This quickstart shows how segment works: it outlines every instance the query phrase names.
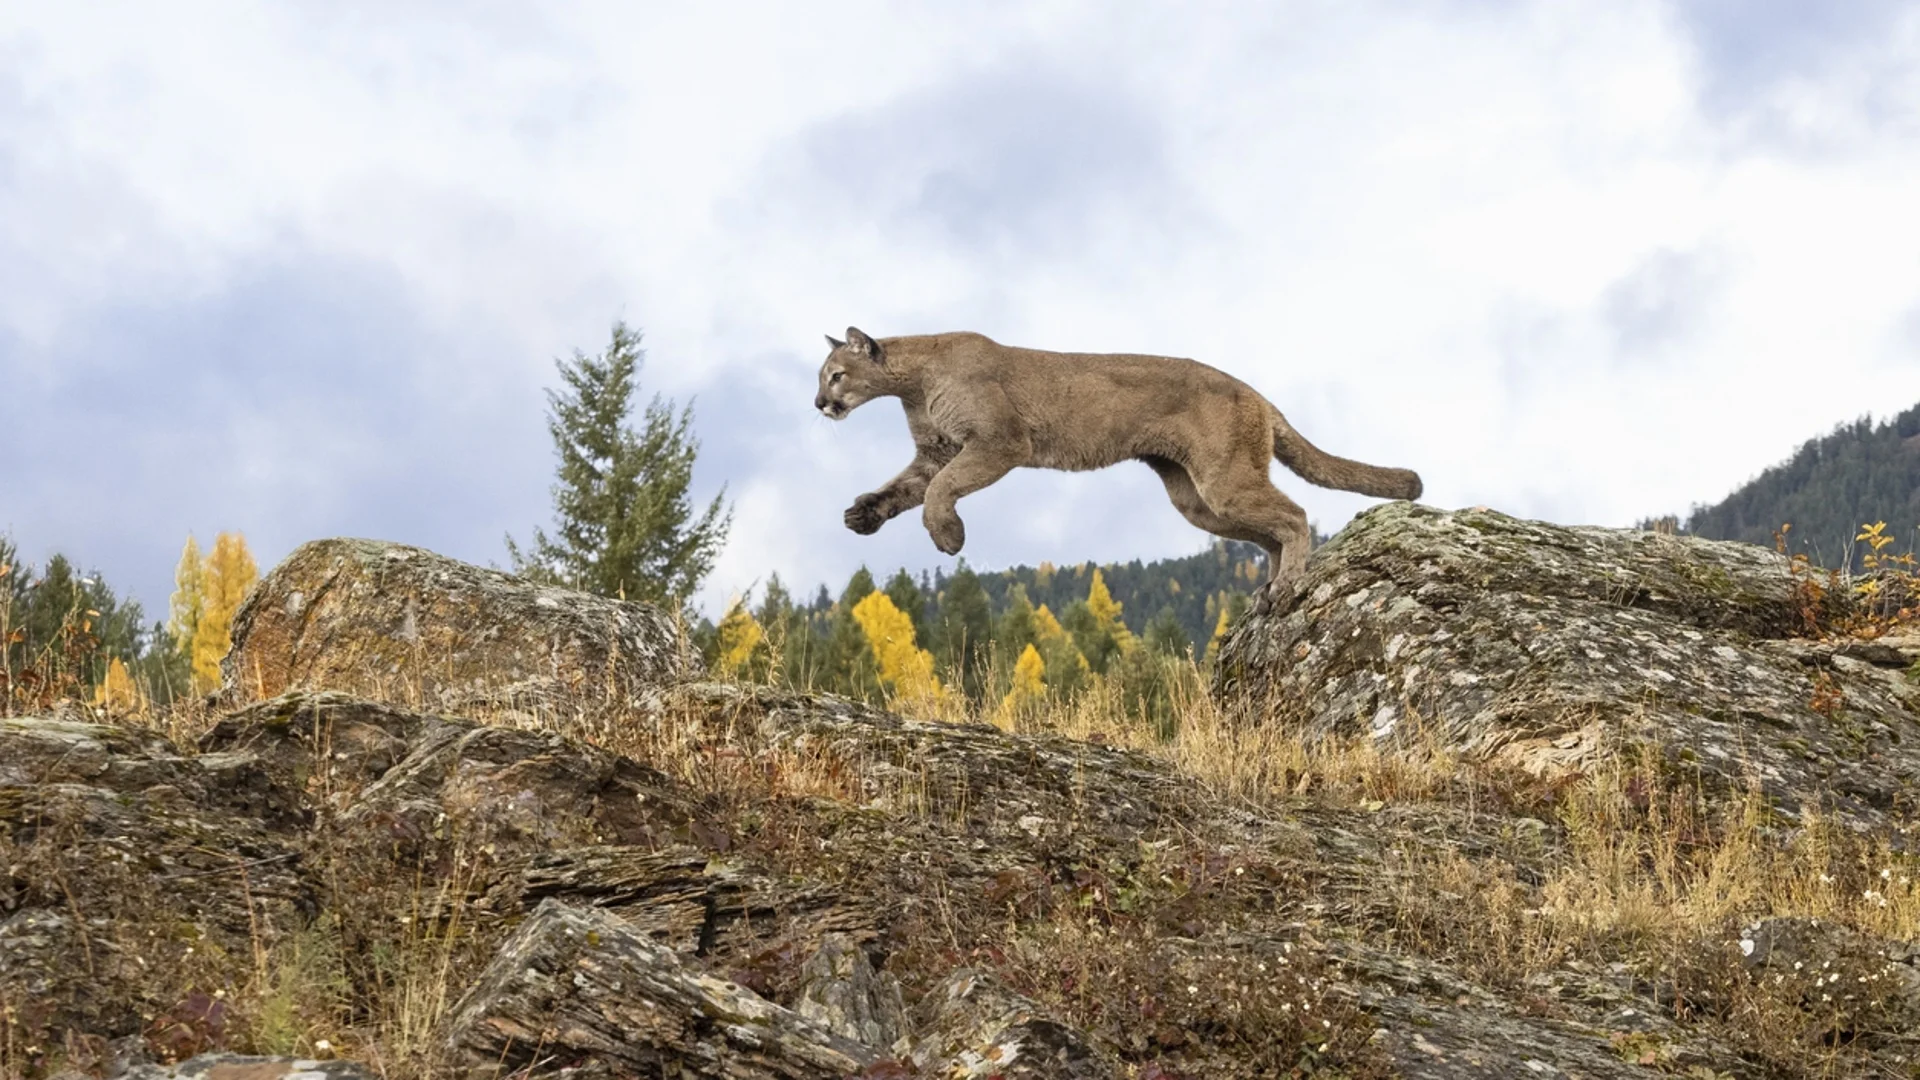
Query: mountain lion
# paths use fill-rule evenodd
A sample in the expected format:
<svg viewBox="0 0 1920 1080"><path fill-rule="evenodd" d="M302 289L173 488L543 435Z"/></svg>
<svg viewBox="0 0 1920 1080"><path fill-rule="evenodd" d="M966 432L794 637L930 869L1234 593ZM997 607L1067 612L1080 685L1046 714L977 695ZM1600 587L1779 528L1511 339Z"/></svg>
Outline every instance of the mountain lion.
<svg viewBox="0 0 1920 1080"><path fill-rule="evenodd" d="M1305 512L1273 485L1268 470L1274 457L1316 485L1387 498L1418 499L1421 479L1410 470L1373 466L1323 453L1292 428L1277 409L1246 383L1194 360L1142 355L1063 353L1004 346L974 332L875 338L849 326L846 342L827 336L832 350L820 369L815 408L836 421L876 397L900 398L916 448L912 463L878 490L859 496L843 516L849 530L870 535L892 518L924 502L923 521L937 549L950 555L961 551L966 532L954 504L1022 466L1071 470L1096 469L1130 459L1142 460L1159 475L1176 509L1194 525L1215 535L1259 544L1269 555L1271 575L1262 603L1303 570L1310 540Z"/></svg>

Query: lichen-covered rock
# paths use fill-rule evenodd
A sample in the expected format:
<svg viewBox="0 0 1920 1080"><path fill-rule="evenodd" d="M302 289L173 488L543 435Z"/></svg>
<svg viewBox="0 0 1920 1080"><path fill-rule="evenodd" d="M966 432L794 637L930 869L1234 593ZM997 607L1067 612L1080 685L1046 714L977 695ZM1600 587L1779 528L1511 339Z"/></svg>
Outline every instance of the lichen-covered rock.
<svg viewBox="0 0 1920 1080"><path fill-rule="evenodd" d="M1743 930L1737 943L1738 962L1757 977L1787 988L1799 997L1814 1039L1825 1042L1861 1040L1869 1042L1883 1041L1886 1035L1898 1035L1911 1043L1920 1026L1920 943L1894 942L1873 938L1850 928L1822 920L1802 917L1779 917L1760 920Z"/></svg>
<svg viewBox="0 0 1920 1080"><path fill-rule="evenodd" d="M270 572L249 596L234 618L232 649L223 663L225 703L238 704L272 698L289 689L336 690L403 707L442 712L507 712L554 721L625 704L644 692L697 674L698 661L672 617L652 606L545 586L404 545L356 539L330 539L303 544Z"/></svg>
<svg viewBox="0 0 1920 1080"><path fill-rule="evenodd" d="M1828 806L1856 824L1901 831L1910 823L1889 812L1920 794L1920 719L1909 669L1920 656L1913 639L1847 644L1801 641L1792 637L1836 602L1799 590L1784 558L1758 547L1630 530L1564 527L1479 510L1449 512L1399 502L1369 510L1314 554L1306 575L1268 613L1247 618L1222 643L1215 684L1216 697L1254 722L1289 722L1309 735L1388 737L1415 728L1444 748L1553 776L1590 770L1631 741L1658 745L1672 763L1736 788L1752 777L1789 814L1807 805Z"/></svg>
<svg viewBox="0 0 1920 1080"><path fill-rule="evenodd" d="M836 933L826 936L818 950L802 965L800 986L795 1007L798 1013L844 1039L878 1050L889 1049L902 1038L905 1028L905 1010L898 982L886 973L877 972L858 942L851 935Z"/></svg>
<svg viewBox="0 0 1920 1080"><path fill-rule="evenodd" d="M478 1063L494 1063L546 1073L569 1069L574 1076L671 1075L729 1080L839 1080L880 1060L873 1051L737 985L687 966L675 951L655 943L609 912L546 900L525 921L455 1009L451 1045Z"/></svg>
<svg viewBox="0 0 1920 1080"><path fill-rule="evenodd" d="M1082 1034L1045 1015L1036 1003L1007 989L991 976L975 971L956 971L930 993L923 1004L913 1056L915 1063L937 1076L998 1077L1007 1080L1107 1080L1122 1075L1114 1064L1090 1045Z"/></svg>

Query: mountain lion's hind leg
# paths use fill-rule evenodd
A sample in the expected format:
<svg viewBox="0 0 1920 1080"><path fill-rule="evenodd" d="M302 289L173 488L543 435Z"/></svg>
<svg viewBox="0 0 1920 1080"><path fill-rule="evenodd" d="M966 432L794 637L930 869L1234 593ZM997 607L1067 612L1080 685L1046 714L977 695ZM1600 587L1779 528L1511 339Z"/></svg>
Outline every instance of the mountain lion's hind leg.
<svg viewBox="0 0 1920 1080"><path fill-rule="evenodd" d="M1223 471L1222 475L1193 478L1200 495L1210 509L1230 524L1236 536L1244 533L1267 551L1271 574L1256 600L1256 610L1266 611L1285 587L1303 574L1310 542L1310 530L1304 510L1273 486L1264 460L1257 466L1243 464Z"/></svg>
<svg viewBox="0 0 1920 1080"><path fill-rule="evenodd" d="M1159 476L1175 509L1194 526L1220 537L1264 545L1268 538L1257 532L1237 527L1234 523L1214 513L1201 497L1191 477L1183 466L1167 458L1146 457L1141 459Z"/></svg>

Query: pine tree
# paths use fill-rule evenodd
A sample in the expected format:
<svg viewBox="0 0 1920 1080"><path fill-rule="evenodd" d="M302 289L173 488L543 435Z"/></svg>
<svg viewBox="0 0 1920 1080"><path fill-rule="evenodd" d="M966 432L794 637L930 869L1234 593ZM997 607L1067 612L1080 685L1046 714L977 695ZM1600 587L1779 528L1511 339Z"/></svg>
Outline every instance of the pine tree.
<svg viewBox="0 0 1920 1080"><path fill-rule="evenodd" d="M1191 647L1186 635L1170 605L1162 609L1147 626L1145 636L1147 648L1156 654L1175 657L1187 655Z"/></svg>
<svg viewBox="0 0 1920 1080"><path fill-rule="evenodd" d="M897 608L912 620L917 640L928 641L930 636L927 614L927 597L905 568L900 568L888 581L884 590Z"/></svg>
<svg viewBox="0 0 1920 1080"><path fill-rule="evenodd" d="M258 569L241 533L218 533L212 552L207 555L204 565L204 604L193 639L192 668L197 692L207 692L219 686L221 681L220 663L230 649L233 616L258 579Z"/></svg>
<svg viewBox="0 0 1920 1080"><path fill-rule="evenodd" d="M549 426L559 460L557 482L552 489L556 529L552 538L536 527L529 553L507 537L508 554L516 573L604 595L644 600L677 607L685 603L707 575L731 525L731 511L724 505L724 488L696 518L688 492L699 443L690 434L691 405L675 413L673 403L656 395L646 409L638 432L627 424L642 358L639 333L615 321L608 349L595 358L576 351L572 360L556 360L565 389L548 392Z"/></svg>
<svg viewBox="0 0 1920 1080"><path fill-rule="evenodd" d="M1026 647L1038 642L1038 631L1035 620L1035 610L1024 587L1016 581L1010 589L1004 612L996 624L993 643L999 655L1020 657Z"/></svg>
<svg viewBox="0 0 1920 1080"><path fill-rule="evenodd" d="M962 559L939 599L939 610L935 633L941 658L950 683L957 685L971 700L981 700L988 652L992 639L991 604L977 576Z"/></svg>
<svg viewBox="0 0 1920 1080"><path fill-rule="evenodd" d="M852 614L859 603L875 592L872 574L862 566L856 572L828 615L827 635L820 667L822 688L872 702L882 697L877 661L866 634Z"/></svg>
<svg viewBox="0 0 1920 1080"><path fill-rule="evenodd" d="M138 657L144 647L143 614L137 601L119 599L97 571L82 575L65 555L54 554L40 573L21 562L11 541L0 536L0 703L30 691L36 698L89 697L107 676L115 659L124 666Z"/></svg>

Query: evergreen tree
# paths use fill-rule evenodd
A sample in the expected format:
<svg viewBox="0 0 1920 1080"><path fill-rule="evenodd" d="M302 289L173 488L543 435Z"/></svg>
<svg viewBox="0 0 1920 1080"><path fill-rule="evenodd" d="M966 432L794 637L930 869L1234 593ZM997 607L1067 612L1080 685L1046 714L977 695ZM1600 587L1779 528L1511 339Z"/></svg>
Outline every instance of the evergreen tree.
<svg viewBox="0 0 1920 1080"><path fill-rule="evenodd" d="M156 622L148 629L146 646L133 665L133 675L143 694L156 703L169 704L187 699L192 693L191 652L175 641L166 623Z"/></svg>
<svg viewBox="0 0 1920 1080"><path fill-rule="evenodd" d="M118 660L123 669L139 657L144 649L143 613L137 601L119 599L97 571L83 576L64 555L54 554L40 573L21 561L11 540L0 536L0 705L44 703L56 697L90 697Z"/></svg>
<svg viewBox="0 0 1920 1080"><path fill-rule="evenodd" d="M856 571L830 613L822 666L822 687L867 701L878 701L882 697L877 660L865 632L852 614L856 606L875 591L872 574L863 566Z"/></svg>
<svg viewBox="0 0 1920 1080"><path fill-rule="evenodd" d="M925 642L930 636L927 614L927 596L903 567L888 580L885 591L897 609L907 615L912 622L917 640Z"/></svg>
<svg viewBox="0 0 1920 1080"><path fill-rule="evenodd" d="M959 687L973 701L981 700L987 659L992 641L992 620L990 602L977 576L962 559L939 599L939 616L935 633L948 683Z"/></svg>
<svg viewBox="0 0 1920 1080"><path fill-rule="evenodd" d="M642 356L639 333L616 321L607 350L594 358L576 351L572 360L555 361L565 388L549 392L549 428L559 461L554 489L555 534L551 537L536 527L528 553L507 537L508 554L516 573L603 595L645 600L674 607L684 604L707 575L731 525L731 511L724 506L724 489L696 518L688 493L699 443L690 435L691 405L675 413L674 404L655 395L637 432L627 424Z"/></svg>
<svg viewBox="0 0 1920 1080"><path fill-rule="evenodd" d="M1159 655L1174 657L1184 656L1191 650L1191 644L1171 606L1164 606L1147 626L1144 636L1147 649Z"/></svg>
<svg viewBox="0 0 1920 1080"><path fill-rule="evenodd" d="M1035 610L1024 587L1016 582L1010 590L1004 611L996 625L993 644L1000 656L1021 657L1028 646L1038 642L1038 630L1035 620Z"/></svg>

